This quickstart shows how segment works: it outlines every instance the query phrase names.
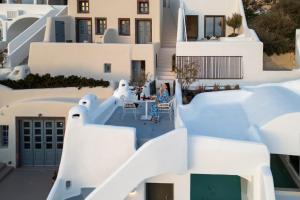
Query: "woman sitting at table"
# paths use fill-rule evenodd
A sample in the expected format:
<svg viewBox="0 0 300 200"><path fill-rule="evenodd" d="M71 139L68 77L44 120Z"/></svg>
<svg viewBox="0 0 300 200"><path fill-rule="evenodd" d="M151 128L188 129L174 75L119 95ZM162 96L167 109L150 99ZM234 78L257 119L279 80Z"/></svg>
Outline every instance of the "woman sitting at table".
<svg viewBox="0 0 300 200"><path fill-rule="evenodd" d="M157 98L157 103L168 103L169 97L168 86L166 84L162 84L161 88L160 89L160 93L158 97ZM154 121L158 121L159 116L158 113L158 109L156 104L154 104L151 106L151 110L150 115L152 116L151 120Z"/></svg>

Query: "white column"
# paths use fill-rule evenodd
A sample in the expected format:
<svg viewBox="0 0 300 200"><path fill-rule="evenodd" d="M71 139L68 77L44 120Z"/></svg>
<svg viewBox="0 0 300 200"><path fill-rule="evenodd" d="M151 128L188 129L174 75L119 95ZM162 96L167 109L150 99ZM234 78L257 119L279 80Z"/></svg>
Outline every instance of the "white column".
<svg viewBox="0 0 300 200"><path fill-rule="evenodd" d="M300 29L297 29L296 32L296 44L295 48L296 47L295 51L295 55L296 63L297 68L300 68Z"/></svg>
<svg viewBox="0 0 300 200"><path fill-rule="evenodd" d="M34 4L38 4L38 1L36 0L34 0Z"/></svg>
<svg viewBox="0 0 300 200"><path fill-rule="evenodd" d="M6 0L6 4L11 4L12 2L12 0Z"/></svg>

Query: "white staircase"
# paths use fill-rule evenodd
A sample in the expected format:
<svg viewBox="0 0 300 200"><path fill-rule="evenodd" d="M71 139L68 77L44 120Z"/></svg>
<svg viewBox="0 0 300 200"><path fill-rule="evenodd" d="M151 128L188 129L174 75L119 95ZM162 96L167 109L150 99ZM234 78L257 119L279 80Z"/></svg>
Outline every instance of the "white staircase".
<svg viewBox="0 0 300 200"><path fill-rule="evenodd" d="M149 178L168 173L175 173L179 174L187 170L187 133L186 129L177 129L157 138L150 140L145 144L126 162L105 181L94 190L85 200L98 200L102 199L113 200L117 200L126 199L129 193L133 191L141 183Z"/></svg>
<svg viewBox="0 0 300 200"><path fill-rule="evenodd" d="M158 80L173 80L177 77L176 76L175 72L172 71L172 58L174 54L175 56L176 50L175 48L161 48L159 52L158 58L157 77Z"/></svg>
<svg viewBox="0 0 300 200"><path fill-rule="evenodd" d="M53 9L34 23L10 42L8 44L7 67L12 68L17 66L23 62L27 58L29 54L30 44L33 42L38 42L43 41L46 26L47 18L50 17L60 16L66 14L67 10L67 6L54 6Z"/></svg>
<svg viewBox="0 0 300 200"><path fill-rule="evenodd" d="M172 59L173 55L175 55L176 51L177 29L177 28L174 17L173 16L170 8L164 8L163 11L163 26L162 35L161 48L158 57L158 64L156 73L158 82L162 81L165 82L172 81L176 78L176 74L172 71ZM160 84L159 82L158 85Z"/></svg>
<svg viewBox="0 0 300 200"><path fill-rule="evenodd" d="M177 33L177 28L175 20L171 12L171 9L169 8L164 8L163 11L163 21L162 40L162 48L174 48L176 47Z"/></svg>

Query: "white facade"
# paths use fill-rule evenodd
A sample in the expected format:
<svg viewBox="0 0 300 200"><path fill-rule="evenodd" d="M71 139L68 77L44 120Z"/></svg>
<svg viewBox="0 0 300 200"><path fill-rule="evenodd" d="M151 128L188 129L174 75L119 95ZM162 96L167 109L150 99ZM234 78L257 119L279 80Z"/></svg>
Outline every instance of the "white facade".
<svg viewBox="0 0 300 200"><path fill-rule="evenodd" d="M278 84L271 84L245 88L239 91L222 92L199 95L188 105L182 105L181 85L177 84L174 123L175 129L145 143L141 148L137 149L136 144L137 135L135 127L121 127L104 125L120 104L120 95L117 90L114 94L112 88L105 89L101 88L78 90L73 88L59 89L13 91L0 86L0 125L9 125L9 148L0 148L0 160L15 166L19 166L18 137L18 117L38 120L44 118L63 118L67 121L63 154L57 179L49 195L48 200L66 199L81 194L84 189L94 188L86 199L133 200L146 200L147 183L169 183L174 185L174 200L190 199L191 187L191 178L193 174L238 176L241 182L241 200L275 200L276 196L300 196L297 192L276 192L270 167L270 154L300 155L300 139L298 123L300 119L300 95L299 80ZM117 35L117 22L101 36L94 34L92 43L76 43L75 18L80 18L81 14L75 13L69 16L60 16L66 14L66 7L51 7L47 5L17 5L27 14L27 6L32 15L30 19L37 17L37 21L27 21L28 28L21 35L15 34L3 35L5 39L16 36L8 43L9 55L11 59L10 65L14 67L29 54L29 66L32 73L59 75L77 75L99 79L118 81L122 79L130 80L132 76L132 61L144 61L146 65L146 72L151 74L151 79L158 79L159 59L165 55L169 71L172 53L176 51L177 61L183 57L200 57L204 59L211 57L239 57L241 66L239 73L240 77L223 80L216 78L198 80L205 84L223 83L256 84L262 82L273 82L299 78L299 71L281 72L263 72L263 45L253 30L248 28L241 0L188 0L176 1L169 1L169 8L156 1L156 12L150 14L153 19L153 41L149 44L136 44L134 36L125 37ZM234 12L243 16L243 24L238 32L240 36L233 38L227 36L231 33L231 28L225 27L226 34L216 40L205 40L205 16L231 16ZM164 47L163 35L163 13L167 8L177 25L175 47ZM198 16L198 27L197 38L193 41L187 41L186 15ZM73 43L56 42L55 22L64 22L65 41ZM6 4L3 21L7 20L7 9L12 9ZM10 22L2 23L2 28L9 29ZM105 64L111 64L110 72L105 72ZM69 11L75 12L77 6L72 4ZM135 14L129 18L135 19L142 17ZM298 59L299 39L297 39L297 49L296 54ZM93 20L99 16L87 14ZM18 25L19 32L25 28ZM21 71L25 72L25 68L16 68ZM4 71L6 76L12 71ZM85 95L92 92L97 95ZM130 29L135 30L133 23ZM160 63L165 64L163 58Z"/></svg>
<svg viewBox="0 0 300 200"><path fill-rule="evenodd" d="M94 96L83 97L78 105L70 110L67 131L68 136L57 180L48 197L49 200L70 198L81 193L82 188L94 188L91 194L86 197L90 200L107 198L112 200L123 199L145 199L146 183L169 183L174 184L174 200L189 199L192 186L190 180L192 174L233 175L241 177L241 193L242 199L257 200L275 200L275 191L270 164L270 154L300 155L299 132L295 122L300 119L296 113L299 108L298 102L299 94L299 80L280 84L265 85L243 89L239 91L207 93L198 95L189 105L182 105L180 87L179 83L176 90L175 125L176 129L157 138L150 140L139 149L135 149L135 129L103 125L115 110L118 105L118 92L101 104L98 104ZM79 151L76 144L80 141L89 147L84 151ZM103 153L108 151L114 156L100 158ZM72 186L66 190L64 181L70 181ZM78 167L83 170L80 174L72 172ZM97 141L106 141L100 146ZM294 196L294 193L287 193L287 196ZM289 101L291 98L290 94L294 96L293 101ZM73 154L77 155L74 161ZM102 131L101 135L95 134ZM88 138L83 136L88 133Z"/></svg>

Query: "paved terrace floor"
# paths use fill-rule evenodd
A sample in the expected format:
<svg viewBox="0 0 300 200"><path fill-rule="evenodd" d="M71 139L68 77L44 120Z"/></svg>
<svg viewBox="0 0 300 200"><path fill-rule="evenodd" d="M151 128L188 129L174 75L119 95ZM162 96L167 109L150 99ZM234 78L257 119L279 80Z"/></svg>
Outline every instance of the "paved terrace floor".
<svg viewBox="0 0 300 200"><path fill-rule="evenodd" d="M46 167L23 167L21 168L17 168L2 181L0 183L0 199L3 200L45 200L53 184L52 181L52 177L56 168Z"/></svg>
<svg viewBox="0 0 300 200"><path fill-rule="evenodd" d="M164 134L174 129L174 127L173 118L171 122L169 115L170 114L165 113L161 113L160 116L160 121L157 123L150 121L146 121L140 120L141 115L145 115L145 108L143 103L140 103L139 106L138 110L137 119L134 118L134 114L131 113L127 113L124 117L124 119L122 119L123 110L122 107L118 107L111 117L106 123L106 125L123 126L136 128L137 142L138 147L139 147L146 142L151 139L155 138ZM149 103L149 113L150 111L150 105Z"/></svg>

